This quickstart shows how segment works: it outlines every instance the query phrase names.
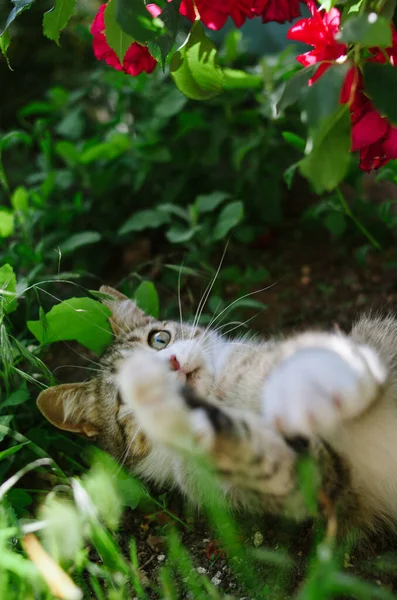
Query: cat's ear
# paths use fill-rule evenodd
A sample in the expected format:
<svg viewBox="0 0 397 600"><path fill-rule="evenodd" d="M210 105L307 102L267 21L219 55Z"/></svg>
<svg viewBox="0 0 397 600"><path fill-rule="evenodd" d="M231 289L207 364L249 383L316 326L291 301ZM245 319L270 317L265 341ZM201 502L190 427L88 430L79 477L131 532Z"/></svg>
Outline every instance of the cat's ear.
<svg viewBox="0 0 397 600"><path fill-rule="evenodd" d="M112 314L109 320L112 329L115 335L121 335L140 326L146 325L150 318L139 308L135 302L116 290L108 286L101 286L99 291L103 294L107 294L108 298L101 298L102 302L110 309Z"/></svg>
<svg viewBox="0 0 397 600"><path fill-rule="evenodd" d="M84 413L84 409L87 405L88 395L88 383L76 383L74 384L65 384L51 387L41 392L37 400L37 406L49 422L60 429L71 432L81 434L89 438L95 437L100 433L99 428L88 420Z"/></svg>

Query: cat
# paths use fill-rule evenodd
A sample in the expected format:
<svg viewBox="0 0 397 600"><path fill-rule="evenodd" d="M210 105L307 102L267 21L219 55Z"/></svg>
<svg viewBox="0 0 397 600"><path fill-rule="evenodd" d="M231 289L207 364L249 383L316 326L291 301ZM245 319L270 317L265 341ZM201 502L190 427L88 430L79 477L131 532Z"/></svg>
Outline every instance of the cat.
<svg viewBox="0 0 397 600"><path fill-rule="evenodd" d="M394 529L397 524L397 320L392 316L362 316L348 334L309 331L286 338L266 340L229 340L210 328L171 321L163 322L145 314L133 301L110 287L101 286L102 302L111 310L110 322L115 340L100 360L99 375L84 383L58 385L41 392L37 401L39 409L50 422L61 429L81 434L93 439L136 474L161 486L176 487L193 502L200 504L205 500L207 490L199 476L200 456L213 466L219 492L231 506L304 520L310 515L299 484L297 465L303 452L313 456L320 471L322 497L333 507L343 527L374 530L385 524Z"/></svg>

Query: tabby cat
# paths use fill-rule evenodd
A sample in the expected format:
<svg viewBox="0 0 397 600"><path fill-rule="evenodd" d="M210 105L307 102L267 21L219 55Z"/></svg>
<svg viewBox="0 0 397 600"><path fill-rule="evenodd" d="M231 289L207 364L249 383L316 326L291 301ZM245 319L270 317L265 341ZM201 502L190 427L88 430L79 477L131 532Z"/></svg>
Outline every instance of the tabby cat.
<svg viewBox="0 0 397 600"><path fill-rule="evenodd" d="M337 510L341 521L364 530L384 524L394 527L397 523L397 320L393 317L361 317L348 335L310 331L281 340L228 340L213 330L183 323L159 321L147 315L130 299L110 287L102 286L103 301L111 310L110 322L115 341L100 360L100 374L87 382L55 386L43 391L38 398L38 407L48 420L59 428L97 439L100 445L137 474L162 486L175 486L196 503L204 501L205 487L200 484L197 457L203 457L212 464L220 492L232 506L303 519L308 515L297 478L297 463L302 451L312 454L320 468L322 493Z"/></svg>

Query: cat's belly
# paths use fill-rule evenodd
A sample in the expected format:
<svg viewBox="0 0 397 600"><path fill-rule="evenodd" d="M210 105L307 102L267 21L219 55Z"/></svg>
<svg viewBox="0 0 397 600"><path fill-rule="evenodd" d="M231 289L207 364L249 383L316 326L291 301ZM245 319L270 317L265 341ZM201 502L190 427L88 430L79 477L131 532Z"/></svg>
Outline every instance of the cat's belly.
<svg viewBox="0 0 397 600"><path fill-rule="evenodd" d="M363 504L372 512L390 517L397 522L397 409L392 402L380 404L348 426L340 429L329 441L333 448L348 460L351 466L352 486L358 494Z"/></svg>

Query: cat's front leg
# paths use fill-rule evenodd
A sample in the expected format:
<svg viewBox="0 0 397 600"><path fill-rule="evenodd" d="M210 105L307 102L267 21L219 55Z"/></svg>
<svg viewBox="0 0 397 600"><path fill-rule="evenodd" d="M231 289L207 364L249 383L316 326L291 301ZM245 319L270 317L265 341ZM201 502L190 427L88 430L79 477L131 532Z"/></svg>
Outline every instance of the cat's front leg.
<svg viewBox="0 0 397 600"><path fill-rule="evenodd" d="M252 491L261 495L272 494L280 497L289 494L296 486L294 468L297 455L281 436L266 426L259 416L245 411L239 411L224 407L202 398L191 388L181 386L165 362L150 353L141 353L126 360L120 370L118 378L120 394L123 401L125 415L132 412L142 431L155 444L162 444L181 457L200 456L207 458L221 480L235 487Z"/></svg>
<svg viewBox="0 0 397 600"><path fill-rule="evenodd" d="M144 352L132 356L124 361L118 375L118 386L124 406L122 411L127 415L132 412L139 425L145 433L152 441L190 452L198 452L203 451L211 447L213 443L213 430L205 414L201 410L193 411L189 410L181 393L181 385L165 361L159 359L157 355L149 352Z"/></svg>
<svg viewBox="0 0 397 600"><path fill-rule="evenodd" d="M281 346L280 359L264 383L262 398L262 409L266 422L286 436L306 436L332 434L339 426L347 424L364 413L381 394L387 379L387 373L376 352L367 346L357 344L346 336L316 333L307 333L285 342Z"/></svg>

